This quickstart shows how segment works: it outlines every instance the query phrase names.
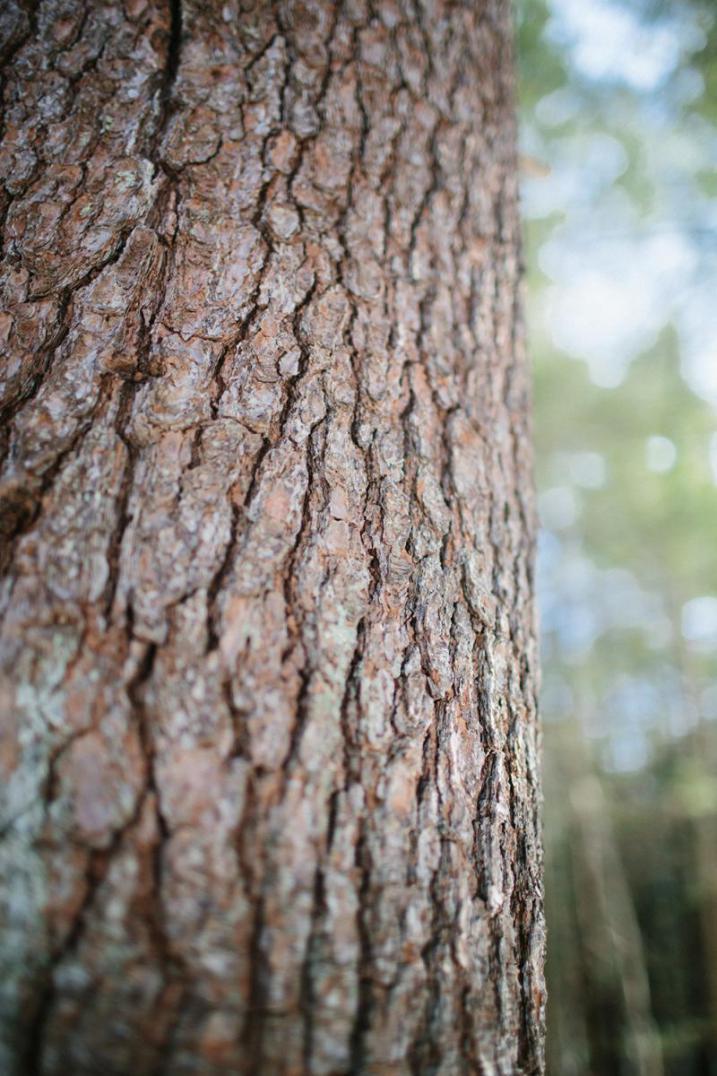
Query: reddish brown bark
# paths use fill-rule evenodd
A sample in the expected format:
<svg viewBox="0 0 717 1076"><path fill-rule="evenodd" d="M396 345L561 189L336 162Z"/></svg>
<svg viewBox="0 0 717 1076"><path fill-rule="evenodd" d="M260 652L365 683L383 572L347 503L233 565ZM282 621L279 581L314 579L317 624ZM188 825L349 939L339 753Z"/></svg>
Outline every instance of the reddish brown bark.
<svg viewBox="0 0 717 1076"><path fill-rule="evenodd" d="M43 1074L123 1073L536 1073L541 1072L542 928L531 579L532 509L525 363L516 330L517 216L509 0L177 1L5 3L2 272L5 295L2 632L4 960L4 1069Z"/></svg>

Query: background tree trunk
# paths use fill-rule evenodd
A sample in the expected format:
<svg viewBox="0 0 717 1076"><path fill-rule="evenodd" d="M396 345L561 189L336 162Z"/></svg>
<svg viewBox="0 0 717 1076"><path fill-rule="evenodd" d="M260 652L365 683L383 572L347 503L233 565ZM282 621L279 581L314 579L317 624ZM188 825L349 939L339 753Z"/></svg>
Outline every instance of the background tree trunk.
<svg viewBox="0 0 717 1076"><path fill-rule="evenodd" d="M3 1072L60 1074L539 1073L542 1069L542 923L531 592L532 512L526 369L516 328L518 226L509 0L287 0L47 1L2 5L4 118L2 135L4 335L2 518L4 873Z"/></svg>

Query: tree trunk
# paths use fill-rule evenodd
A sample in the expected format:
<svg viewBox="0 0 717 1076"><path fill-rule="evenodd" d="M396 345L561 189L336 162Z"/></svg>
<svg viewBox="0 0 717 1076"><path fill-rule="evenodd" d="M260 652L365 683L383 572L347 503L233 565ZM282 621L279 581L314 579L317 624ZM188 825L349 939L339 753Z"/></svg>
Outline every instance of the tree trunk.
<svg viewBox="0 0 717 1076"><path fill-rule="evenodd" d="M4 3L3 256L7 364L3 384L3 682L4 1072L59 1074L541 1073L542 924L531 568L533 527L526 369L515 321L519 262L509 0L202 0L14 3Z"/></svg>

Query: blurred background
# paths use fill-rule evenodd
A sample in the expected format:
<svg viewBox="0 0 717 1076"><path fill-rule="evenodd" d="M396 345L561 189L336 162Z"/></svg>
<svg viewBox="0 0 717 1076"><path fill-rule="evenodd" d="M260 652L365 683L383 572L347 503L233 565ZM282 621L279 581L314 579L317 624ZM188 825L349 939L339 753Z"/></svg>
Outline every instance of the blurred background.
<svg viewBox="0 0 717 1076"><path fill-rule="evenodd" d="M687 1076L717 1073L717 387L717 4L716 0L523 0L518 11L528 329L535 370L535 418L541 531L539 581L542 634L547 906L549 930L549 1071L552 1076Z"/></svg>

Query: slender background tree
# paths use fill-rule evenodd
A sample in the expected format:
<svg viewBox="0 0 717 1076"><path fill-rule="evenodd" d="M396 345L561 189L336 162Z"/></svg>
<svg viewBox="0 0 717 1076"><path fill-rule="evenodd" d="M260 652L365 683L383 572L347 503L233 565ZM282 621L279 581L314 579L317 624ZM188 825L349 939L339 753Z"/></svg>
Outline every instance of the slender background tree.
<svg viewBox="0 0 717 1076"><path fill-rule="evenodd" d="M56 1074L261 1073L541 1073L543 945L532 601L533 519L527 377L517 314L519 263L510 6L507 0L185 2L51 0L3 5L2 275L4 288L2 657L4 1071Z"/></svg>

